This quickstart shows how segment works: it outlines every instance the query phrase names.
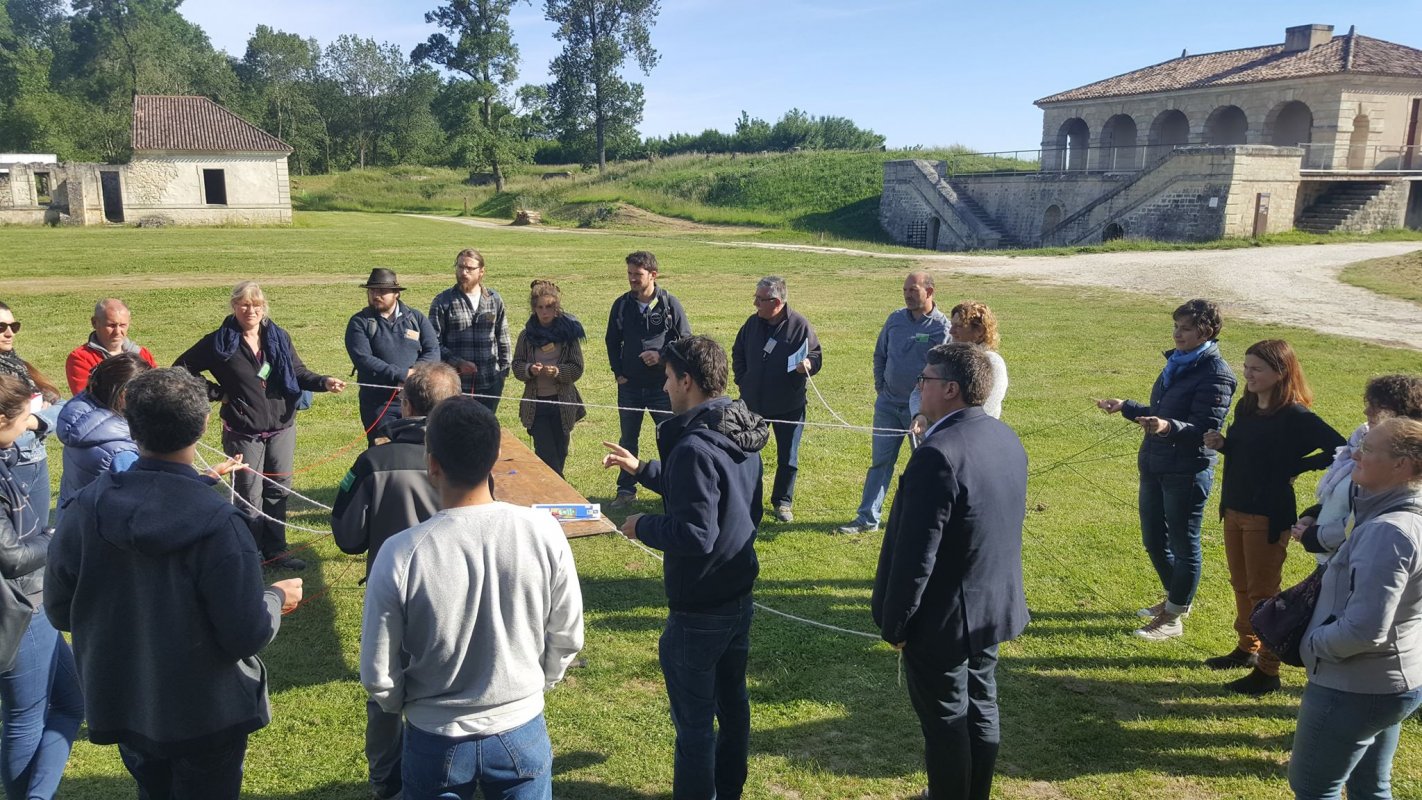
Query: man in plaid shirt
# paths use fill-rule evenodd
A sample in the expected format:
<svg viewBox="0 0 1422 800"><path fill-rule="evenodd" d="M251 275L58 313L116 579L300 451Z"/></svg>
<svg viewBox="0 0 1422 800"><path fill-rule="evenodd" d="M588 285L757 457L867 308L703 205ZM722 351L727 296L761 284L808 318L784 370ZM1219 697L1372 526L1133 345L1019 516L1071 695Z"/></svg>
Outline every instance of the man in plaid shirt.
<svg viewBox="0 0 1422 800"><path fill-rule="evenodd" d="M483 257L476 249L464 249L455 259L456 285L433 298L428 317L438 337L442 359L460 373L462 391L484 396L478 400L495 413L511 363L511 345L504 303L497 292L483 285L485 266Z"/></svg>

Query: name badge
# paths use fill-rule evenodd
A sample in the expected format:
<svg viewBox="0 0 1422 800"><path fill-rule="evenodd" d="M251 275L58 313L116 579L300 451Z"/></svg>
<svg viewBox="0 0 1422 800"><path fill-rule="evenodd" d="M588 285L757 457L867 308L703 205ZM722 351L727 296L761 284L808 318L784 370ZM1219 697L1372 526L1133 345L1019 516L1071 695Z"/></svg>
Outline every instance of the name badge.
<svg viewBox="0 0 1422 800"><path fill-rule="evenodd" d="M922 344L931 342L934 338L929 334L923 333L919 333L913 335L913 340L915 343Z"/></svg>
<svg viewBox="0 0 1422 800"><path fill-rule="evenodd" d="M540 347L541 352L550 352L556 349L556 344L550 342Z"/></svg>
<svg viewBox="0 0 1422 800"><path fill-rule="evenodd" d="M768 354L772 353L778 344L777 340L774 338L767 339L764 349L764 353L768 355Z"/></svg>
<svg viewBox="0 0 1422 800"><path fill-rule="evenodd" d="M257 377L262 380L266 380L269 376L271 371L271 364L264 361L257 373Z"/></svg>
<svg viewBox="0 0 1422 800"><path fill-rule="evenodd" d="M407 329L404 334L406 339L415 340L419 340L419 331L411 329Z"/></svg>

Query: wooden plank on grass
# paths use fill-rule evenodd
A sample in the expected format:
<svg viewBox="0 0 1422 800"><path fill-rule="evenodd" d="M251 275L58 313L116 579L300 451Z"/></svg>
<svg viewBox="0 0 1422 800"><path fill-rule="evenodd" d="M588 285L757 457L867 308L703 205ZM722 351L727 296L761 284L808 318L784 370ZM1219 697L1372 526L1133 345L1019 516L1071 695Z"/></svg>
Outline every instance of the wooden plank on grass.
<svg viewBox="0 0 1422 800"><path fill-rule="evenodd" d="M495 494L498 500L516 505L529 506L540 503L588 503L589 501L536 456L519 438L507 429L502 429L501 450L493 471ZM563 522L562 527L569 539L615 532L617 528L607 519L603 517L595 520Z"/></svg>

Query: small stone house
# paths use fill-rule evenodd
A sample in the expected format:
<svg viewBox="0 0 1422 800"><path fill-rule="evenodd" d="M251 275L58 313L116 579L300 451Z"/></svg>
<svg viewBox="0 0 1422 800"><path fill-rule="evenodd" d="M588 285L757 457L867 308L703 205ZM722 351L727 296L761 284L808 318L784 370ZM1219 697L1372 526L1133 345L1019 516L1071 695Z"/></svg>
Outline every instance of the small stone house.
<svg viewBox="0 0 1422 800"><path fill-rule="evenodd" d="M1196 241L1292 230L1365 232L1398 227L1422 227L1422 50L1350 32L1335 37L1329 24L1287 27L1283 43L1176 58L1042 98L1043 128L1041 151L996 154L1008 168L965 170L952 162L898 161L886 163L880 221L896 242L942 250L1091 243L1126 236L1167 240Z"/></svg>
<svg viewBox="0 0 1422 800"><path fill-rule="evenodd" d="M292 220L287 159L291 147L206 97L137 95L133 102L132 157L126 165L77 163L9 165L9 178L0 182L0 223L63 223L83 225L154 221L183 225L254 224L287 224Z"/></svg>

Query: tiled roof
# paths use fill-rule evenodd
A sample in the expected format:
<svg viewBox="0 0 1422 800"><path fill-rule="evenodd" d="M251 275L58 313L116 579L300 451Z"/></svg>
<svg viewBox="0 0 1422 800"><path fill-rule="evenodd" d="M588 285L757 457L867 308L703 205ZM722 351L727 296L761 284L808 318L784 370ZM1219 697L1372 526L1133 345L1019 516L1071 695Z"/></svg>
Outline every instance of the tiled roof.
<svg viewBox="0 0 1422 800"><path fill-rule="evenodd" d="M1356 34L1334 36L1330 41L1306 51L1284 52L1284 45L1280 44L1182 57L1039 99L1037 105L1200 88L1246 84L1282 79L1345 73L1415 77L1422 78L1422 50Z"/></svg>
<svg viewBox="0 0 1422 800"><path fill-rule="evenodd" d="M198 96L173 96L139 95L134 98L132 132L132 148L136 151L156 150L216 152L291 152L292 148L282 141L248 122L240 116L206 97Z"/></svg>

